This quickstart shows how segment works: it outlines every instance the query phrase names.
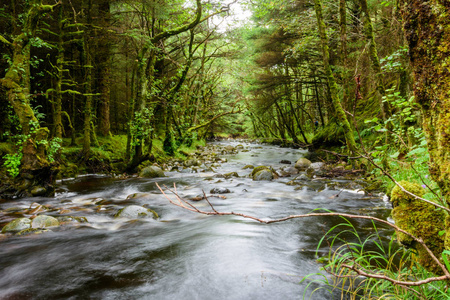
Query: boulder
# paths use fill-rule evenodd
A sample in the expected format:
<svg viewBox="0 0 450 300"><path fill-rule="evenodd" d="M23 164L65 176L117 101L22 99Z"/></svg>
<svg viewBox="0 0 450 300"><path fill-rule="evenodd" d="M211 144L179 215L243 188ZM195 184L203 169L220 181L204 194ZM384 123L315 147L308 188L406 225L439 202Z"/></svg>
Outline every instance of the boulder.
<svg viewBox="0 0 450 300"><path fill-rule="evenodd" d="M156 166L151 166L147 167L142 170L139 175L140 177L151 178L161 177L165 177L165 175L161 168L160 168Z"/></svg>
<svg viewBox="0 0 450 300"><path fill-rule="evenodd" d="M274 178L273 174L271 170L267 168L265 168L253 173L252 177L254 181L269 181L273 179Z"/></svg>
<svg viewBox="0 0 450 300"><path fill-rule="evenodd" d="M125 207L117 212L114 217L117 218L127 218L132 219L147 218L151 218L155 219L159 218L158 214L154 211L150 209L135 205L131 205L126 207Z"/></svg>
<svg viewBox="0 0 450 300"><path fill-rule="evenodd" d="M14 232L18 232L31 227L31 220L27 218L19 218L10 222L3 227L2 232L3 233Z"/></svg>
<svg viewBox="0 0 450 300"><path fill-rule="evenodd" d="M60 226L60 225L59 221L55 218L51 216L44 215L40 215L38 216L32 220L31 227L32 228L44 228L55 227Z"/></svg>
<svg viewBox="0 0 450 300"><path fill-rule="evenodd" d="M44 187L39 186L35 186L31 191L32 196L36 197L37 196L42 196L46 195L47 191Z"/></svg>
<svg viewBox="0 0 450 300"><path fill-rule="evenodd" d="M296 162L295 167L296 168L301 171L301 170L305 170L311 166L311 161L305 158L301 158Z"/></svg>

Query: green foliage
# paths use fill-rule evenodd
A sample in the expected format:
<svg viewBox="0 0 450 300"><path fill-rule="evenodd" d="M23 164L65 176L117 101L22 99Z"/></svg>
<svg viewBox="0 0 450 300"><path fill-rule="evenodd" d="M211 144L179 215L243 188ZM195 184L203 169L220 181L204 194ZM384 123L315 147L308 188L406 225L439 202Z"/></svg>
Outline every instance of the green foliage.
<svg viewBox="0 0 450 300"><path fill-rule="evenodd" d="M381 69L385 72L398 72L404 70L405 66L403 65L405 65L404 61L405 61L407 57L408 47L406 46L402 46L404 47L401 47L396 51L390 55L379 60L382 65Z"/></svg>
<svg viewBox="0 0 450 300"><path fill-rule="evenodd" d="M9 154L7 154L2 158L5 159L4 166L5 166L7 171L12 178L18 177L19 173L19 169L23 155L20 151L19 153Z"/></svg>
<svg viewBox="0 0 450 300"><path fill-rule="evenodd" d="M139 145L143 143L145 139L149 137L153 130L151 123L151 119L153 115L153 112L147 108L143 108L142 112L136 112L133 120L130 127L132 139L131 146L135 146Z"/></svg>
<svg viewBox="0 0 450 300"><path fill-rule="evenodd" d="M54 162L56 154L60 151L62 143L62 139L56 137L51 140L50 140L48 149L47 150L47 157L49 161L50 162Z"/></svg>

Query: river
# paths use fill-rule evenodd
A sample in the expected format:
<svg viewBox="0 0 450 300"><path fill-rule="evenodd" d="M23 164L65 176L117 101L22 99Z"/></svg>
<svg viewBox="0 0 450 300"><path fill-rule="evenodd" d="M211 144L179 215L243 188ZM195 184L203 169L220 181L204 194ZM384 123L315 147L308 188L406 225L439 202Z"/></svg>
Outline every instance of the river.
<svg viewBox="0 0 450 300"><path fill-rule="evenodd" d="M234 216L208 216L184 210L169 203L156 187L155 182L172 188L175 182L179 195L187 198L209 192L212 188L227 188L232 192L219 197L208 197L217 210L224 212L238 212L262 218L280 218L288 215L308 213L317 208L325 208L333 211L359 214L368 211L375 216L386 218L389 212L381 196L368 196L358 190L358 182L338 178L333 180L316 178L302 187L287 184L293 177L285 177L270 181L254 181L247 176L252 170L242 170L245 165L269 165L277 169L281 167L281 160L297 161L306 151L232 141L218 144L235 146L241 143L245 151L220 156L228 160L210 172L195 173L165 172L168 177L155 179L132 178L120 179L93 175L60 182L55 198L40 198L0 201L0 210L14 212L16 208L27 208L33 202L59 209L47 214L56 215L60 213L86 217L89 222L59 227L38 235L12 236L0 240L0 299L284 299L301 299L305 291L307 299L339 299L339 293L321 289L311 295L317 284L305 288L310 281L299 283L307 274L320 272L321 265L317 262L316 250L319 240L330 227L339 222L339 218L318 218L298 219L267 225ZM132 220L113 218L118 209L130 204L147 205L161 215L159 220L148 219ZM236 171L240 177L227 179L214 177L217 172L223 174ZM192 202L202 209L209 209L205 201ZM359 226L363 232L370 226L360 221ZM319 249L319 254L329 251L325 245ZM4 214L2 221L10 218L12 214Z"/></svg>

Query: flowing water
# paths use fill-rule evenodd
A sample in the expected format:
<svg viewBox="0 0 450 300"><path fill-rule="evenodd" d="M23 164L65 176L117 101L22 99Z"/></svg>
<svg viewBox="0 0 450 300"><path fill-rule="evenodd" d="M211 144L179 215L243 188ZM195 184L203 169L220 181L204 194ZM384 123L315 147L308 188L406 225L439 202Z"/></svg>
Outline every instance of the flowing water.
<svg viewBox="0 0 450 300"><path fill-rule="evenodd" d="M359 184L344 179L328 180L316 178L303 187L285 184L293 178L282 178L271 181L254 181L247 176L252 171L242 169L246 164L269 165L279 169L281 160L297 161L306 151L242 143L248 152L224 155L227 161L214 170L219 173L238 172L239 178L215 178L213 172L195 173L166 172L167 178L150 179L134 178L122 180L99 176L87 176L61 182L55 198L36 198L0 202L1 210L29 207L32 202L65 210L69 215L84 216L90 222L69 226L62 226L40 235L14 236L0 240L0 299L301 299L309 281L299 283L305 275L319 272L320 264L316 262L316 247L323 234L332 226L340 222L339 218L318 218L298 219L267 225L234 216L207 216L187 211L173 205L157 189L155 182L172 187L174 182L180 195L187 198L207 193L213 188L227 188L232 192L219 197L208 197L216 209L223 212L238 212L262 218L280 218L288 215L308 213L317 208L326 208L334 211L359 214L369 212L373 215L386 218L389 212L381 197L366 196L354 188ZM159 213L161 219L114 219L114 212L129 204L147 205ZM312 299L333 299L333 295L322 289L312 295ZM205 200L193 203L201 209L209 210ZM357 221L356 225L363 231L370 227L367 223ZM307 300L317 285L312 285L306 291ZM319 249L319 254L329 251L325 246ZM136 193L141 193L130 199L126 197ZM228 142L228 146L239 142Z"/></svg>

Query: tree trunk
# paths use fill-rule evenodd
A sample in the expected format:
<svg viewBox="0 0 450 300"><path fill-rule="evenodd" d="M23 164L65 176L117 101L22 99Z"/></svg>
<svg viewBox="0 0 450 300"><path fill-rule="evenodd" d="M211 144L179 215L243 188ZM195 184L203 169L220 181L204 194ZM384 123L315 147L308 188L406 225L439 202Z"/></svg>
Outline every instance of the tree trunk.
<svg viewBox="0 0 450 300"><path fill-rule="evenodd" d="M404 21L404 28L409 45L409 53L415 81L414 90L416 101L421 105L423 117L423 127L427 138L430 157L430 173L441 189L442 194L448 205L450 204L450 85L450 0L432 0L428 1L418 0L403 1L402 13ZM447 231L445 243L446 249L450 249L450 217L447 215L446 224Z"/></svg>
<svg viewBox="0 0 450 300"><path fill-rule="evenodd" d="M323 57L324 68L326 73L328 82L330 89L330 94L333 106L336 114L343 127L348 150L353 153L357 150L356 144L354 139L353 132L344 110L343 110L341 102L338 97L338 87L330 66L329 61L329 55L328 38L326 32L325 24L323 20L322 11L322 5L321 0L314 0L315 5L315 9L319 32L320 37L322 45Z"/></svg>
<svg viewBox="0 0 450 300"><path fill-rule="evenodd" d="M25 188L19 187L17 188L19 195L28 195L32 194L33 187L39 186L44 188L40 190L39 195L49 195L53 194L53 190L54 176L57 172L53 165L50 164L46 158L46 148L45 143L39 143L47 140L48 132L48 128L39 128L39 123L29 103L30 70L30 39L35 36L38 22L41 16L45 13L52 10L56 5L42 5L40 0L30 0L23 16L23 22L22 32L16 36L12 43L6 42L12 47L13 53L12 63L8 71L0 82L7 90L8 99L13 108L22 128L22 134L26 137L23 144L19 145L22 150L22 156L20 168L20 173L22 181L17 184L22 184Z"/></svg>

